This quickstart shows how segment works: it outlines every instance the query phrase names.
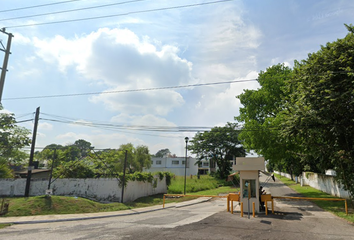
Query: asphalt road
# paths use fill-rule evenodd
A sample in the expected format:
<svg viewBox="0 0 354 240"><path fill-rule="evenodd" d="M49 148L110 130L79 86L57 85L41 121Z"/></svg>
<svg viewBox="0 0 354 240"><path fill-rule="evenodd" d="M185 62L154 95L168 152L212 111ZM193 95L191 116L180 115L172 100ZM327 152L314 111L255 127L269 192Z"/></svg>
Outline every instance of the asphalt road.
<svg viewBox="0 0 354 240"><path fill-rule="evenodd" d="M289 239L300 240L309 239L314 240L321 239L354 239L354 226L306 201L275 201L275 214L260 214L253 218L248 219L246 214L242 219L239 213L239 205L235 209L234 215L226 211L226 203L224 199L213 199L206 202L179 208L172 208L132 215L89 220L47 223L14 225L0 230L0 239L33 239L37 240L48 239L52 240L81 239L165 239L269 239ZM273 183L269 182L266 186L267 191L278 196L292 195L296 193L277 181Z"/></svg>

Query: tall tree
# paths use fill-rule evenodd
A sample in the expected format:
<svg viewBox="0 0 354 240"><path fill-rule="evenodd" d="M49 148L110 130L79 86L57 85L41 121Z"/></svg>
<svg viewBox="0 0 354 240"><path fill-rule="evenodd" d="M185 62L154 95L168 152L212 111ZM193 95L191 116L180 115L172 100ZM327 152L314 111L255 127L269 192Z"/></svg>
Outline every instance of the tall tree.
<svg viewBox="0 0 354 240"><path fill-rule="evenodd" d="M258 81L261 87L256 90L246 90L238 96L243 107L240 108L240 115L236 117L237 120L244 123L240 137L244 142L244 146L249 150L255 150L258 154L263 156L277 166L283 164L286 158L288 163L284 166L288 172L293 173L297 175L301 173L302 169L300 159L294 152L297 147L296 141L286 139L281 135L280 128L284 117L282 113L285 109L285 103L290 91L286 87L286 81L292 76L292 70L283 64L279 64L270 67L259 73Z"/></svg>
<svg viewBox="0 0 354 240"><path fill-rule="evenodd" d="M140 172L142 172L144 168L145 168L149 169L151 166L151 157L149 153L149 150L147 146L140 145L136 147L134 153L134 170Z"/></svg>
<svg viewBox="0 0 354 240"><path fill-rule="evenodd" d="M91 153L89 152L95 148L92 145L91 147L91 143L85 140L81 139L78 140L74 142L76 143L72 144L77 147L80 151L80 157L85 157L89 155L87 154Z"/></svg>
<svg viewBox="0 0 354 240"><path fill-rule="evenodd" d="M22 147L30 145L30 140L28 137L30 131L24 128L22 128L16 125L16 121L14 115L5 113L0 113L0 178L12 177L11 172L9 168L9 163L16 164L23 161L23 157L28 156L20 152ZM0 110L2 109L0 105Z"/></svg>
<svg viewBox="0 0 354 240"><path fill-rule="evenodd" d="M294 70L294 77L290 80L288 85L291 90L291 97L288 102L288 109L285 120L283 134L289 139L297 138L301 140L303 160L311 159L316 161L322 169L330 168L334 168L337 174L337 178L350 193L353 197L354 195L354 92L354 25L346 25L349 32L346 37L325 45L316 53L309 54L307 59L296 63Z"/></svg>
<svg viewBox="0 0 354 240"><path fill-rule="evenodd" d="M199 163L204 159L212 160L216 163L218 167L218 171L219 175L222 179L227 177L231 170L231 161L235 157L244 157L246 153L238 137L239 133L238 126L236 123L228 123L223 127L215 127L208 131L202 133L198 132L193 138L190 142L188 149L192 151L192 153L196 154L198 159L197 163Z"/></svg>

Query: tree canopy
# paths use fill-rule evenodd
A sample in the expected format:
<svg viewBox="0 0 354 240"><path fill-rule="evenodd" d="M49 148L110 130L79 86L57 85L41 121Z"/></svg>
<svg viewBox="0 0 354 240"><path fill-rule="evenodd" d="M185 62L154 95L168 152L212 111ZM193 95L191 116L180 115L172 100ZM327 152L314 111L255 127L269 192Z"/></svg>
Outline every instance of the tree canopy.
<svg viewBox="0 0 354 240"><path fill-rule="evenodd" d="M15 118L13 114L4 113L0 113L0 178L5 178L12 177L12 173L9 167L10 163L15 165L18 164L24 160L28 155L21 151L22 148L30 145L30 140L27 136L31 133L27 129L17 126ZM0 105L0 110L2 109Z"/></svg>
<svg viewBox="0 0 354 240"><path fill-rule="evenodd" d="M325 45L317 52L308 55L307 59L295 63L294 74L288 83L288 88L292 89L287 106L288 110L285 113L286 117L283 123L283 134L286 139L298 139L302 148L302 158L306 161L316 161L320 169L334 168L337 174L337 178L350 193L354 195L354 107L354 27L346 25L349 32L346 37Z"/></svg>
<svg viewBox="0 0 354 240"><path fill-rule="evenodd" d="M280 124L284 121L284 117L283 113L286 108L285 103L290 91L286 87L286 82L292 75L293 70L283 64L279 64L270 67L259 73L258 80L261 88L254 90L246 90L238 96L243 107L240 108L240 115L234 119L244 123L242 131L239 137L243 142L246 150L253 150L258 154L263 156L267 159L271 160L272 164L279 165L289 172L297 175L301 173L302 169L300 158L294 152L297 148L296 141L289 141L281 136L280 128Z"/></svg>
<svg viewBox="0 0 354 240"><path fill-rule="evenodd" d="M238 96L244 107L240 109L240 114L236 119L244 123L244 127L240 137L248 149L254 149L273 163L277 163L289 171L293 171L296 175L303 170L307 170L324 173L325 169L334 168L337 174L337 179L353 197L354 193L354 96L354 26L346 25L349 32L346 37L322 46L319 51L309 54L307 59L295 63L293 70L280 65L273 66L258 75L261 88L257 90L247 90L242 94Z"/></svg>
<svg viewBox="0 0 354 240"><path fill-rule="evenodd" d="M164 158L162 157L167 156L172 153L170 151L167 147L166 149L161 149L153 156L160 158Z"/></svg>
<svg viewBox="0 0 354 240"><path fill-rule="evenodd" d="M239 139L238 138L239 132L237 123L228 123L223 127L215 127L208 131L202 133L200 132L197 133L190 142L188 149L192 151L192 153L197 155L197 163L204 159L209 160L216 162L218 167L218 171L220 178L226 178L231 170L231 161L235 157L244 157L246 153Z"/></svg>

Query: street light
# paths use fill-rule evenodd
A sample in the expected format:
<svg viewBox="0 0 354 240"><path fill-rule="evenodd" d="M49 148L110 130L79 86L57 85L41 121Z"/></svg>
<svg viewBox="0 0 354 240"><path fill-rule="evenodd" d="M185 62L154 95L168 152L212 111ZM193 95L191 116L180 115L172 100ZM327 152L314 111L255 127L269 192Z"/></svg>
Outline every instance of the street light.
<svg viewBox="0 0 354 240"><path fill-rule="evenodd" d="M185 150L186 148L185 152L186 150L185 155L185 172L184 176L185 174L184 179L184 196L186 193L186 177L187 161L187 146L189 138L187 137L185 137L186 146Z"/></svg>

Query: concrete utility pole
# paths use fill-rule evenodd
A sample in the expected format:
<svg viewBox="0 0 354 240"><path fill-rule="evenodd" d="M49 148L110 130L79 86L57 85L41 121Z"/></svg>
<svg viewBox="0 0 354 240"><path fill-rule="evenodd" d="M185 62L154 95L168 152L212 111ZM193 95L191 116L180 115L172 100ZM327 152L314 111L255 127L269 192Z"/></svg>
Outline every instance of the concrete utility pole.
<svg viewBox="0 0 354 240"><path fill-rule="evenodd" d="M25 197L29 197L30 184L32 172L33 165L33 161L35 146L37 132L37 128L39 119L40 108L39 106L36 110L35 120L33 132L31 147L30 157L29 161L27 178L25 192Z"/></svg>
<svg viewBox="0 0 354 240"><path fill-rule="evenodd" d="M7 66L10 53L11 54L10 50L11 44L11 42L13 35L10 33L5 32L5 28L1 29L0 28L0 32L1 32L8 35L7 47L5 48L1 41L2 48L0 48L1 51L5 52L5 54L3 64L1 71L0 84L0 106L2 103L2 95L4 86L5 78L7 70Z"/></svg>

